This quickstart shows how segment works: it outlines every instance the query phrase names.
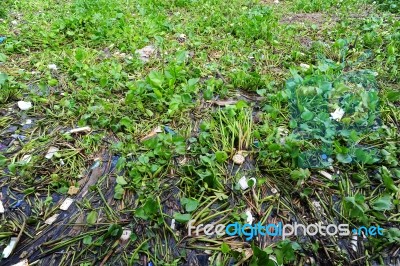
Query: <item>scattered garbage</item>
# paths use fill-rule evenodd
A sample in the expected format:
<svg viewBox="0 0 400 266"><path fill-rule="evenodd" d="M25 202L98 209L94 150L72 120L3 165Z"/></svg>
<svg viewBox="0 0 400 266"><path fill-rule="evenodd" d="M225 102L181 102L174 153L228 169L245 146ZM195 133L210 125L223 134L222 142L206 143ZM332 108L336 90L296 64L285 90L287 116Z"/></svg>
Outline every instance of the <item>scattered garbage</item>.
<svg viewBox="0 0 400 266"><path fill-rule="evenodd" d="M178 134L177 133L169 127L168 126L164 126L164 131L169 134L174 135Z"/></svg>
<svg viewBox="0 0 400 266"><path fill-rule="evenodd" d="M159 133L162 133L162 130L160 126L158 126L152 130L149 134L144 137L140 139L141 142L151 138L155 136Z"/></svg>
<svg viewBox="0 0 400 266"><path fill-rule="evenodd" d="M2 254L3 258L8 258L14 249L17 243L18 239L17 237L11 237L9 244L7 245L5 249L4 249Z"/></svg>
<svg viewBox="0 0 400 266"><path fill-rule="evenodd" d="M29 266L29 263L28 259L25 259L21 261L16 264L10 265L13 266Z"/></svg>
<svg viewBox="0 0 400 266"><path fill-rule="evenodd" d="M50 225L51 225L55 222L59 215L60 214L54 214L54 215L45 220L45 224Z"/></svg>
<svg viewBox="0 0 400 266"><path fill-rule="evenodd" d="M338 108L332 113L330 113L332 118L333 119L337 121L340 121L342 118L345 112L343 109L339 108Z"/></svg>
<svg viewBox="0 0 400 266"><path fill-rule="evenodd" d="M254 220L254 217L253 217L250 209L247 209L245 213L247 217L246 220L246 221L248 224L252 224Z"/></svg>
<svg viewBox="0 0 400 266"><path fill-rule="evenodd" d="M28 110L32 107L32 103L31 102L19 101L18 100L18 104L17 102L19 108L24 111L27 110Z"/></svg>
<svg viewBox="0 0 400 266"><path fill-rule="evenodd" d="M273 187L272 189L271 187L271 191L274 195L275 194L279 191L277 189Z"/></svg>
<svg viewBox="0 0 400 266"><path fill-rule="evenodd" d="M358 248L358 238L357 233L353 233L350 243L350 245L354 252L357 252Z"/></svg>
<svg viewBox="0 0 400 266"><path fill-rule="evenodd" d="M140 60L146 63L147 62L149 61L151 56L155 51L155 47L151 45L147 46L146 46L141 49L136 50L135 53L139 55Z"/></svg>
<svg viewBox="0 0 400 266"><path fill-rule="evenodd" d="M57 70L58 69L56 65L54 64L49 64L48 67L50 70Z"/></svg>
<svg viewBox="0 0 400 266"><path fill-rule="evenodd" d="M301 62L300 66L302 69L307 70L310 68L310 65L302 63Z"/></svg>
<svg viewBox="0 0 400 266"><path fill-rule="evenodd" d="M87 126L83 127L81 127L73 129L70 130L69 133L74 134L74 133L89 132L91 131L91 128Z"/></svg>
<svg viewBox="0 0 400 266"><path fill-rule="evenodd" d="M120 241L124 243L128 241L129 240L132 233L132 231L127 229L125 231L124 229L120 238Z"/></svg>
<svg viewBox="0 0 400 266"><path fill-rule="evenodd" d="M68 210L68 209L74 201L74 200L70 198L66 198L62 204L61 203L60 209L64 211Z"/></svg>
<svg viewBox="0 0 400 266"><path fill-rule="evenodd" d="M0 199L0 214L3 214L5 211L2 201Z"/></svg>
<svg viewBox="0 0 400 266"><path fill-rule="evenodd" d="M10 209L14 210L20 207L24 201L23 200L19 200L10 205Z"/></svg>
<svg viewBox="0 0 400 266"><path fill-rule="evenodd" d="M174 219L172 219L171 224L171 229L174 230L176 229L176 220Z"/></svg>
<svg viewBox="0 0 400 266"><path fill-rule="evenodd" d="M239 101L235 100L214 100L210 101L206 101L216 105L221 106L234 105Z"/></svg>
<svg viewBox="0 0 400 266"><path fill-rule="evenodd" d="M186 36L186 35L182 33L183 34L179 34L178 38L177 38L179 42L183 43L184 42L185 42L187 37Z"/></svg>
<svg viewBox="0 0 400 266"><path fill-rule="evenodd" d="M11 137L15 139L24 140L26 139L26 137L22 135L16 134L12 134Z"/></svg>
<svg viewBox="0 0 400 266"><path fill-rule="evenodd" d="M318 172L320 173L320 174L330 180L333 180L333 178L331 174L325 171L322 170Z"/></svg>
<svg viewBox="0 0 400 266"><path fill-rule="evenodd" d="M247 179L244 175L241 179L240 177L239 184L242 190L247 190L245 189L249 188L248 181L251 181L249 180L253 181L253 187L254 187L256 183L256 179L254 178Z"/></svg>
<svg viewBox="0 0 400 266"><path fill-rule="evenodd" d="M243 155L241 154L235 154L232 159L234 163L240 165L244 163L245 159Z"/></svg>
<svg viewBox="0 0 400 266"><path fill-rule="evenodd" d="M67 191L68 195L75 195L79 192L79 188L74 186L70 186L68 192Z"/></svg>
<svg viewBox="0 0 400 266"><path fill-rule="evenodd" d="M4 42L6 39L6 37L4 36L0 36L0 44Z"/></svg>
<svg viewBox="0 0 400 266"><path fill-rule="evenodd" d="M21 162L23 164L27 164L31 161L32 157L31 155L24 155L21 159L20 163Z"/></svg>
<svg viewBox="0 0 400 266"><path fill-rule="evenodd" d="M46 159L51 159L54 155L55 153L59 151L60 150L56 147L52 146L50 146L46 155L45 156Z"/></svg>

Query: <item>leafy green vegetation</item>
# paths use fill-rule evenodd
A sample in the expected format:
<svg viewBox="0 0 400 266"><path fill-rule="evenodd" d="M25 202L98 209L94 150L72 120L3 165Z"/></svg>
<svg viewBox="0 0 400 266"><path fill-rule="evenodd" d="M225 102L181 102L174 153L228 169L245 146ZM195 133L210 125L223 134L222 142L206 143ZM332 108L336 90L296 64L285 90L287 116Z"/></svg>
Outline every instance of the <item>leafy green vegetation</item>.
<svg viewBox="0 0 400 266"><path fill-rule="evenodd" d="M399 85L400 37L399 6L396 1L350 1L294 0L290 1L152 0L91 0L45 1L0 1L0 207L4 208L0 225L0 251L16 239L16 246L8 258L0 257L0 265L12 265L26 258L31 264L44 265L360 265L398 265L400 186ZM383 229L383 236L293 236L285 238L259 235L248 242L245 236L207 235L203 226L198 235L188 232L188 222L194 221L193 225L244 223L255 223L349 224L351 228L378 225Z"/></svg>

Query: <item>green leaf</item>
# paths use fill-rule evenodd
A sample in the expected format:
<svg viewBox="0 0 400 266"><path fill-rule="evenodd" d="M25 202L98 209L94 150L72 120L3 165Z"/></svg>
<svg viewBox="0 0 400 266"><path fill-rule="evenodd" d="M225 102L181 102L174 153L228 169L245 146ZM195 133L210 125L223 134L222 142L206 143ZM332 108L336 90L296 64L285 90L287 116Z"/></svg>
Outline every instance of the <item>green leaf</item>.
<svg viewBox="0 0 400 266"><path fill-rule="evenodd" d="M119 184L117 184L114 190L114 199L121 200L123 196L125 191L123 187Z"/></svg>
<svg viewBox="0 0 400 266"><path fill-rule="evenodd" d="M230 250L231 250L229 245L225 243L222 243L221 248L221 252L224 254L226 254L230 252Z"/></svg>
<svg viewBox="0 0 400 266"><path fill-rule="evenodd" d="M159 202L152 198L148 198L143 206L136 209L135 215L140 218L141 218L145 220L149 220L148 219L153 217L159 210Z"/></svg>
<svg viewBox="0 0 400 266"><path fill-rule="evenodd" d="M313 119L314 118L314 114L313 113L309 111L306 111L301 114L301 118L306 121L309 121Z"/></svg>
<svg viewBox="0 0 400 266"><path fill-rule="evenodd" d="M87 224L92 225L94 225L96 223L98 215L96 211L91 211L88 215L86 220L87 222Z"/></svg>
<svg viewBox="0 0 400 266"><path fill-rule="evenodd" d="M386 96L387 96L387 99L391 102L393 102L400 101L400 91L389 91Z"/></svg>
<svg viewBox="0 0 400 266"><path fill-rule="evenodd" d="M338 154L337 153L336 158L339 162L347 164L348 163L352 162L352 157L348 154Z"/></svg>
<svg viewBox="0 0 400 266"><path fill-rule="evenodd" d="M217 151L215 154L217 162L221 163L225 162L228 158L228 156L226 152L224 151Z"/></svg>
<svg viewBox="0 0 400 266"><path fill-rule="evenodd" d="M122 185L127 185L128 184L124 178L123 176L117 176L116 180L117 184Z"/></svg>
<svg viewBox="0 0 400 266"><path fill-rule="evenodd" d="M373 209L379 211L384 211L393 209L392 198L390 195L385 195L373 201L372 206Z"/></svg>
<svg viewBox="0 0 400 266"><path fill-rule="evenodd" d="M4 62L2 63L6 62L7 58L7 56L5 54L1 53L0 54L0 62Z"/></svg>
<svg viewBox="0 0 400 266"><path fill-rule="evenodd" d="M6 165L7 161L7 159L4 155L0 154L0 167L4 167Z"/></svg>
<svg viewBox="0 0 400 266"><path fill-rule="evenodd" d="M182 205L186 206L185 207L186 212L191 212L193 211L198 207L199 203L197 200L190 198L182 198L181 201Z"/></svg>
<svg viewBox="0 0 400 266"><path fill-rule="evenodd" d="M381 172L383 183L384 183L386 188L391 191L396 192L399 190L397 186L395 185L390 172L385 166L382 166L381 168Z"/></svg>
<svg viewBox="0 0 400 266"><path fill-rule="evenodd" d="M148 76L148 79L149 83L155 87L160 88L162 87L164 81L164 77L162 73L155 71L151 71Z"/></svg>
<svg viewBox="0 0 400 266"><path fill-rule="evenodd" d="M83 238L83 244L88 245L90 245L92 242L92 236L88 235L90 236L85 236L87 237Z"/></svg>
<svg viewBox="0 0 400 266"><path fill-rule="evenodd" d="M188 222L191 218L191 214L184 214L178 213L174 213L173 217L174 217L175 220L181 223L183 223Z"/></svg>

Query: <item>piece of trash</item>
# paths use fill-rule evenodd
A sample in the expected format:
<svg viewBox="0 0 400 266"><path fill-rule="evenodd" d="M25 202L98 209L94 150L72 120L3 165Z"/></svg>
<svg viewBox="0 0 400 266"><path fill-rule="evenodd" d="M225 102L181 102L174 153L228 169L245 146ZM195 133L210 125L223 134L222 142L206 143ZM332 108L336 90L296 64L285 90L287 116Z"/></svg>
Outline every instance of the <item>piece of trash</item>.
<svg viewBox="0 0 400 266"><path fill-rule="evenodd" d="M252 224L254 220L254 217L253 217L250 209L247 209L245 213L247 217L246 220L246 221L248 224Z"/></svg>
<svg viewBox="0 0 400 266"><path fill-rule="evenodd" d="M140 60L144 62L148 62L149 61L151 56L155 51L155 50L154 46L150 45L148 46L146 46L141 49L136 50L135 53L139 55Z"/></svg>
<svg viewBox="0 0 400 266"><path fill-rule="evenodd" d="M70 198L66 198L62 204L61 203L60 209L64 211L68 210L68 209L74 201L74 200Z"/></svg>
<svg viewBox="0 0 400 266"><path fill-rule="evenodd" d="M30 162L32 158L32 156L30 155L24 155L21 159L21 161L19 162L26 164Z"/></svg>
<svg viewBox="0 0 400 266"><path fill-rule="evenodd" d="M271 188L271 192L274 194L275 194L279 191L275 188Z"/></svg>
<svg viewBox="0 0 400 266"><path fill-rule="evenodd" d="M333 119L337 121L340 121L342 118L345 112L343 109L339 108L338 108L332 113L330 113L332 118Z"/></svg>
<svg viewBox="0 0 400 266"><path fill-rule="evenodd" d="M174 230L175 230L176 226L176 222L175 219L172 219L171 224L171 229Z"/></svg>
<svg viewBox="0 0 400 266"><path fill-rule="evenodd" d="M4 36L0 36L0 44L4 42L6 39L6 37Z"/></svg>
<svg viewBox="0 0 400 266"><path fill-rule="evenodd" d="M244 175L239 181L239 184L242 190L247 190L245 189L249 188L248 181L251 180L253 181L253 187L254 187L256 183L256 179L254 178L247 179Z"/></svg>
<svg viewBox="0 0 400 266"><path fill-rule="evenodd" d="M19 108L21 109L19 110L28 110L32 107L32 103L31 102L19 101L18 100L18 104L17 102Z"/></svg>
<svg viewBox="0 0 400 266"><path fill-rule="evenodd" d="M213 104L215 104L219 106L235 105L238 101L236 100L215 100L211 101L207 101Z"/></svg>
<svg viewBox="0 0 400 266"><path fill-rule="evenodd" d="M24 124L24 125L28 125L32 124L32 120L31 119L27 119Z"/></svg>
<svg viewBox="0 0 400 266"><path fill-rule="evenodd" d="M70 186L67 193L72 196L73 195L77 194L79 192L79 188L74 186Z"/></svg>
<svg viewBox="0 0 400 266"><path fill-rule="evenodd" d="M50 225L52 225L56 220L59 215L60 214L54 214L54 215L45 220L45 224Z"/></svg>
<svg viewBox="0 0 400 266"><path fill-rule="evenodd" d="M321 157L323 160L327 160L328 158L329 157L325 154L322 154Z"/></svg>
<svg viewBox="0 0 400 266"><path fill-rule="evenodd" d="M61 158L60 160L60 165L63 166L65 165L65 163Z"/></svg>
<svg viewBox="0 0 400 266"><path fill-rule="evenodd" d="M19 200L10 205L10 209L14 210L18 208L22 205L23 201L24 200Z"/></svg>
<svg viewBox="0 0 400 266"><path fill-rule="evenodd" d="M235 154L232 159L234 163L239 165L243 164L243 163L245 160L244 156L241 154Z"/></svg>
<svg viewBox="0 0 400 266"><path fill-rule="evenodd" d="M169 134L174 135L176 135L176 132L169 127L168 126L164 126L164 131Z"/></svg>
<svg viewBox="0 0 400 266"><path fill-rule="evenodd" d="M49 64L48 67L50 70L57 70L58 69L56 65L54 64Z"/></svg>
<svg viewBox="0 0 400 266"><path fill-rule="evenodd" d="M51 159L57 151L58 151L60 150L56 147L52 146L50 146L46 155L45 156L46 159Z"/></svg>
<svg viewBox="0 0 400 266"><path fill-rule="evenodd" d="M120 238L120 241L123 242L127 242L129 239L132 233L132 231L127 229L125 231L124 229Z"/></svg>
<svg viewBox="0 0 400 266"><path fill-rule="evenodd" d="M310 65L302 63L300 65L301 68L306 70L310 68Z"/></svg>
<svg viewBox="0 0 400 266"><path fill-rule="evenodd" d="M86 132L90 132L91 130L91 128L87 126L84 127L72 129L68 132L72 134L75 133Z"/></svg>
<svg viewBox="0 0 400 266"><path fill-rule="evenodd" d="M13 266L29 266L29 263L28 259L25 259L21 261L16 264L10 265Z"/></svg>
<svg viewBox="0 0 400 266"><path fill-rule="evenodd" d="M185 34L179 34L178 38L177 38L180 43L181 41L181 43L186 41L186 37L187 38Z"/></svg>
<svg viewBox="0 0 400 266"><path fill-rule="evenodd" d="M8 258L14 249L17 243L18 238L16 237L11 237L9 244L7 245L5 249L4 249L2 254L3 258Z"/></svg>
<svg viewBox="0 0 400 266"><path fill-rule="evenodd" d="M0 214L3 214L5 211L2 201L0 199Z"/></svg>
<svg viewBox="0 0 400 266"><path fill-rule="evenodd" d="M325 171L322 170L318 172L325 177L330 180L333 180L333 178L331 174Z"/></svg>
<svg viewBox="0 0 400 266"><path fill-rule="evenodd" d="M160 126L158 126L152 130L149 134L144 137L140 139L141 142L151 138L155 136L159 133L162 133L162 130Z"/></svg>

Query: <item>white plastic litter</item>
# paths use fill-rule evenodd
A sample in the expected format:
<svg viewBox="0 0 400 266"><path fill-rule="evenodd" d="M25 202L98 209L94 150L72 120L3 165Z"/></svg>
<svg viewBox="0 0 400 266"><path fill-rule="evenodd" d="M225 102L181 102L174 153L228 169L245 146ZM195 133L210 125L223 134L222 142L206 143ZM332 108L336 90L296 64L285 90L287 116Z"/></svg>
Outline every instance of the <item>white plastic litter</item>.
<svg viewBox="0 0 400 266"><path fill-rule="evenodd" d="M141 49L136 50L135 53L139 55L140 59L144 62L148 62L149 61L151 56L155 51L155 47L151 45L147 46L146 46Z"/></svg>
<svg viewBox="0 0 400 266"><path fill-rule="evenodd" d="M32 107L32 103L31 102L19 101L18 100L18 104L17 102L19 108L21 109L19 110L28 110Z"/></svg>
<svg viewBox="0 0 400 266"><path fill-rule="evenodd" d="M344 115L345 113L345 111L343 109L339 108L338 108L332 113L331 114L332 119L337 120L335 121L340 121Z"/></svg>
<svg viewBox="0 0 400 266"><path fill-rule="evenodd" d="M243 163L245 160L244 156L240 154L235 154L232 159L235 164L243 164Z"/></svg>
<svg viewBox="0 0 400 266"><path fill-rule="evenodd" d="M300 65L301 68L306 70L310 68L310 65L302 63Z"/></svg>
<svg viewBox="0 0 400 266"><path fill-rule="evenodd" d="M90 132L91 130L91 128L87 126L86 127L76 128L69 131L69 133L72 133L70 134L75 133L86 132Z"/></svg>
<svg viewBox="0 0 400 266"><path fill-rule="evenodd" d="M253 187L254 187L256 183L256 179L254 178L247 179L244 175L239 181L239 184L242 190L247 190L245 189L249 188L248 183L249 180L252 180L253 182Z"/></svg>
<svg viewBox="0 0 400 266"><path fill-rule="evenodd" d="M5 211L2 201L0 199L0 214L3 214Z"/></svg>
<svg viewBox="0 0 400 266"><path fill-rule="evenodd" d="M174 223L176 223L175 219L172 219L171 224L171 229L174 230L175 230L176 226L176 224Z"/></svg>
<svg viewBox="0 0 400 266"><path fill-rule="evenodd" d="M48 151L46 155L45 154L45 158L50 159L52 158L57 151L58 151L60 150L56 147L52 146L50 146Z"/></svg>
<svg viewBox="0 0 400 266"><path fill-rule="evenodd" d="M16 264L10 265L13 266L29 266L29 263L28 259L25 259L21 261Z"/></svg>
<svg viewBox="0 0 400 266"><path fill-rule="evenodd" d="M54 214L54 215L50 217L47 219L46 218L45 224L49 225L53 224L59 215L60 214Z"/></svg>
<svg viewBox="0 0 400 266"><path fill-rule="evenodd" d="M49 64L48 67L50 70L57 70L58 69L56 65L54 64Z"/></svg>
<svg viewBox="0 0 400 266"><path fill-rule="evenodd" d="M251 212L250 209L247 209L245 213L247 217L246 220L246 221L248 224L252 224L254 220L254 217L253 217Z"/></svg>
<svg viewBox="0 0 400 266"><path fill-rule="evenodd" d="M25 163L26 164L30 162L32 158L32 156L30 155L24 155L21 160L21 163Z"/></svg>
<svg viewBox="0 0 400 266"><path fill-rule="evenodd" d="M61 203L60 209L65 211L68 210L68 209L73 202L74 200L70 198L66 198L62 204Z"/></svg>
<svg viewBox="0 0 400 266"><path fill-rule="evenodd" d="M17 239L19 238L15 237L12 237L10 240L9 244L7 246L3 251L2 256L3 254L3 258L8 258L14 249L17 243Z"/></svg>
<svg viewBox="0 0 400 266"><path fill-rule="evenodd" d="M325 177L330 180L333 180L332 175L329 173L325 171L322 170L318 172Z"/></svg>
<svg viewBox="0 0 400 266"><path fill-rule="evenodd" d="M128 241L132 233L132 231L130 230L125 229L127 230L123 230L123 232L120 238L121 241L124 242Z"/></svg>

